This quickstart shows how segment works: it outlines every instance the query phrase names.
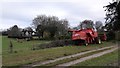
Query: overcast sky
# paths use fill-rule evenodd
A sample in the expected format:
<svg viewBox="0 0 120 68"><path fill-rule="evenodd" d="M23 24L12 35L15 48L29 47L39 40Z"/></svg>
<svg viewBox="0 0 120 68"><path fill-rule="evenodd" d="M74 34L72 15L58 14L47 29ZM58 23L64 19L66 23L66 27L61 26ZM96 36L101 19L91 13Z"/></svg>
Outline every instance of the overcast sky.
<svg viewBox="0 0 120 68"><path fill-rule="evenodd" d="M17 1L13 0L3 0L1 3L0 10L1 18L0 18L1 20L0 25L0 29L6 29L14 25L18 25L19 27L24 28L28 26L31 26L32 22L32 21L37 15L41 15L44 14L48 16L56 16L60 18L61 19L67 19L69 22L70 26L72 26L73 27L78 25L80 21L82 21L86 19L93 20L94 22L100 20L98 21L102 21L104 23L105 19L104 21L105 15L105 8L102 7L110 3L108 2L111 2L111 0L72 0L68 1L62 0L59 1L55 0L43 0L45 1L39 0L15 0Z"/></svg>

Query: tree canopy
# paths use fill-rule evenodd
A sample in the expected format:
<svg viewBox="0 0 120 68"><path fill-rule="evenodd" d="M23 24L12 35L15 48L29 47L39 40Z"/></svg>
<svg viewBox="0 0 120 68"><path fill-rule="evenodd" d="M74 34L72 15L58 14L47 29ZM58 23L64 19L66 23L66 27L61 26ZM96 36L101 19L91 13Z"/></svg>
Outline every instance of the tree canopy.
<svg viewBox="0 0 120 68"><path fill-rule="evenodd" d="M111 2L113 3L109 3L109 5L103 7L107 9L105 10L106 12L106 18L104 19L106 19L105 23L106 23L105 27L106 27L108 31L119 31L120 29L120 1L119 3L115 1Z"/></svg>
<svg viewBox="0 0 120 68"><path fill-rule="evenodd" d="M19 29L17 25L15 25L9 29L8 32L8 37L19 37L21 35L20 28Z"/></svg>
<svg viewBox="0 0 120 68"><path fill-rule="evenodd" d="M33 19L33 23L32 23L34 27L36 30L37 34L39 38L44 36L44 33L47 32L48 32L49 36L49 37L60 36L58 35L63 35L67 32L68 28L68 21L65 19L59 20L59 18L55 16L48 16L44 15L41 15L37 16L37 17Z"/></svg>
<svg viewBox="0 0 120 68"><path fill-rule="evenodd" d="M94 24L92 20L84 20L81 22L80 23L77 27L74 27L74 29L83 29L90 28L94 28Z"/></svg>

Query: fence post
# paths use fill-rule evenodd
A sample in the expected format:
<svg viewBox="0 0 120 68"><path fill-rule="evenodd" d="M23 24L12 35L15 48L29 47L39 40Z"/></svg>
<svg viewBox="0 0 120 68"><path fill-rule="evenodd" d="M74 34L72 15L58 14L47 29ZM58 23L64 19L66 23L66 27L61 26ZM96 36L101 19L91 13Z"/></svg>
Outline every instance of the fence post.
<svg viewBox="0 0 120 68"><path fill-rule="evenodd" d="M11 54L13 51L13 45L11 41L10 42L10 46L9 44L10 52Z"/></svg>

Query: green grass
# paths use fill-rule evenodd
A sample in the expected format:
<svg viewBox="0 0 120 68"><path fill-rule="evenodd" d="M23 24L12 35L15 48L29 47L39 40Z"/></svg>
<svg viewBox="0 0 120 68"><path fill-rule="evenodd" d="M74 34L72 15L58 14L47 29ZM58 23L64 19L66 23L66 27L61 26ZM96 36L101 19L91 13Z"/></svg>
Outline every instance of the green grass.
<svg viewBox="0 0 120 68"><path fill-rule="evenodd" d="M37 44L48 43L51 41L43 41L45 40L42 41L38 40L34 40L30 41L22 40L22 43L21 43L17 41L16 40L16 39L7 38L7 36L3 36L2 39L2 50L4 54L8 52L9 52L10 48L9 50L10 41L11 39L13 46L13 50L19 52L24 51L22 50L29 51L33 46L33 45Z"/></svg>
<svg viewBox="0 0 120 68"><path fill-rule="evenodd" d="M100 52L104 52L103 51L111 49L112 48L108 48L106 49L105 49L97 51L92 52L79 56L69 58L62 60L51 63L50 63L42 66L53 66L64 63L68 62L82 58L87 56L95 54Z"/></svg>
<svg viewBox="0 0 120 68"><path fill-rule="evenodd" d="M0 36L0 68L2 66L2 37ZM0 34L1 35L1 34Z"/></svg>
<svg viewBox="0 0 120 68"><path fill-rule="evenodd" d="M107 66L107 64L110 64L118 61L118 51L117 50L111 53L106 54L100 57L95 58L93 59L87 60L83 62L79 63L73 66Z"/></svg>
<svg viewBox="0 0 120 68"><path fill-rule="evenodd" d="M2 53L2 36L0 36L0 57Z"/></svg>
<svg viewBox="0 0 120 68"><path fill-rule="evenodd" d="M104 42L104 44L99 44L101 45L96 44L87 46L69 46L59 47L51 48L36 50L32 51L34 50L31 50L32 45L36 44L45 43L47 42L48 43L51 41L42 41L38 40L28 41L29 42L25 41L23 43L19 43L14 39L10 39L5 36L3 36L2 39L2 55L3 61L2 59L3 66L13 66L18 65L27 64L39 61L45 61L43 60L53 59L64 56L73 54L81 52L90 50L99 48L107 46L114 45L114 43L110 42ZM16 53L9 53L9 41L11 40L14 46L13 50L18 52Z"/></svg>

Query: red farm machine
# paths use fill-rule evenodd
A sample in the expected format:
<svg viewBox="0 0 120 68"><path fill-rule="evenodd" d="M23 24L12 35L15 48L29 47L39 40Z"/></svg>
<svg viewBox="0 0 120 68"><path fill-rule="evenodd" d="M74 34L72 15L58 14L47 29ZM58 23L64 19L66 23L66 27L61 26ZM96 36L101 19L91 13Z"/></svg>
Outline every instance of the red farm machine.
<svg viewBox="0 0 120 68"><path fill-rule="evenodd" d="M100 41L105 41L107 38L105 32L103 32L100 34L93 28L88 28L82 29L82 28L79 30L69 30L69 32L72 32L72 41L77 45L81 45L82 44L87 45L93 43L99 44L102 42Z"/></svg>

